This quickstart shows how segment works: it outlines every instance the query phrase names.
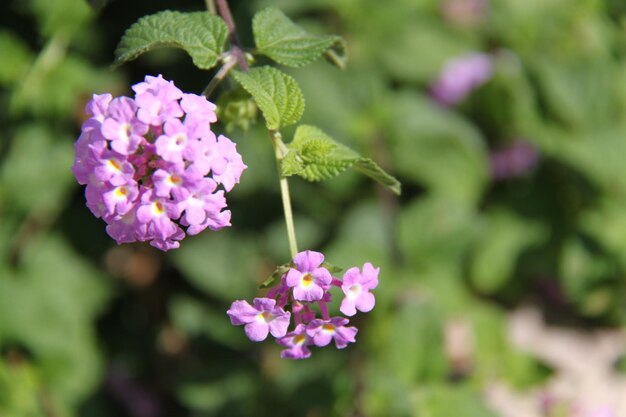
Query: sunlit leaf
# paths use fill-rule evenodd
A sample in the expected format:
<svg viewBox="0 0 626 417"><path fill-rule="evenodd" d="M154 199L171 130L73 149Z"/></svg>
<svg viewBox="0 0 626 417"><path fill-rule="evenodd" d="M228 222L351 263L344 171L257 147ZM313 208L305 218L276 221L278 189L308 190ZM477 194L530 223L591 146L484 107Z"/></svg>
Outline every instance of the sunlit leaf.
<svg viewBox="0 0 626 417"><path fill-rule="evenodd" d="M296 81L290 76L275 68L265 66L252 69L246 72L233 71L233 76L252 97L262 112L268 129L276 129L293 124L299 121L304 111L305 102L301 91Z"/></svg>
<svg viewBox="0 0 626 417"><path fill-rule="evenodd" d="M228 34L227 28L223 20L206 12L198 12L184 13L172 11L164 11L141 18L126 31L115 52L116 58L115 63L120 64L134 59L144 53L159 47L175 47L183 49L191 56L194 63L198 68L207 69L215 66L221 53Z"/></svg>
<svg viewBox="0 0 626 417"><path fill-rule="evenodd" d="M297 175L309 181L320 181L332 178L351 167L385 186L398 195L401 193L401 186L398 180L387 173L371 159L363 157L355 151L335 141L318 128L308 125L301 125L296 130L293 141L288 144L289 151L281 164L281 175L286 176Z"/></svg>
<svg viewBox="0 0 626 417"><path fill-rule="evenodd" d="M253 31L258 52L266 55L280 64L295 67L304 66L314 61L326 52L330 53L334 63L341 67L345 65L345 48L340 37L329 35L313 35L294 23L280 10L273 8L267 8L257 13L253 19Z"/></svg>

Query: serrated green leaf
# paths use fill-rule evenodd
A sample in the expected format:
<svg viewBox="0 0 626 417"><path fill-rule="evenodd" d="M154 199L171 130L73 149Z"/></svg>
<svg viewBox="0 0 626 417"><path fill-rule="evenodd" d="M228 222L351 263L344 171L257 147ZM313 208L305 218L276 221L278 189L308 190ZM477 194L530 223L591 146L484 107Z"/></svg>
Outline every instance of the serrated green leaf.
<svg viewBox="0 0 626 417"><path fill-rule="evenodd" d="M266 121L267 128L271 130L294 124L299 121L304 111L304 98L298 85L292 77L277 69L270 67L265 66L254 68L247 72L233 71L233 76L252 97L261 110Z"/></svg>
<svg viewBox="0 0 626 417"><path fill-rule="evenodd" d="M316 60L324 53L331 53L333 58L331 61L340 67L345 66L345 48L341 38L333 35L315 35L308 32L293 22L280 10L273 8L268 8L259 12L254 16L252 25L254 37L258 52L267 56L281 64L294 67L300 67L308 64Z"/></svg>
<svg viewBox="0 0 626 417"><path fill-rule="evenodd" d="M399 195L402 187L397 179L387 173L371 159L363 157L359 154L346 146L335 141L318 128L308 125L301 125L296 130L293 141L288 145L289 151L281 163L281 175L286 176L297 175L309 181L316 182L332 178L351 167L377 181Z"/></svg>
<svg viewBox="0 0 626 417"><path fill-rule="evenodd" d="M203 69L209 69L215 66L221 53L228 34L228 30L223 20L218 17L205 12L182 13L173 11L164 11L141 18L126 31L115 52L116 57L115 66L136 58L140 55L151 50L162 47L175 47L183 49L189 54L197 67Z"/></svg>

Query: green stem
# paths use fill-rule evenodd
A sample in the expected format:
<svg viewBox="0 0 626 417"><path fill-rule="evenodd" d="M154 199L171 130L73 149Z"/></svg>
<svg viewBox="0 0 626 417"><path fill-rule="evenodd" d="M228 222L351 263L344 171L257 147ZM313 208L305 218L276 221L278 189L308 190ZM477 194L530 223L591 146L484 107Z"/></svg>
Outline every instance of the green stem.
<svg viewBox="0 0 626 417"><path fill-rule="evenodd" d="M209 83L202 93L202 95L208 99L211 94L220 83L228 74L233 67L237 65L238 61L233 55L227 54L224 59L224 63Z"/></svg>
<svg viewBox="0 0 626 417"><path fill-rule="evenodd" d="M214 0L205 0L206 7L209 13L213 15L217 15L217 11Z"/></svg>
<svg viewBox="0 0 626 417"><path fill-rule="evenodd" d="M287 178L281 175L279 170L279 177L280 187L288 239L290 251L293 260L298 252L296 236L288 184ZM270 134L274 148L278 168L280 169L280 161L283 159L287 152L287 148L283 142L280 133L275 130L271 130Z"/></svg>

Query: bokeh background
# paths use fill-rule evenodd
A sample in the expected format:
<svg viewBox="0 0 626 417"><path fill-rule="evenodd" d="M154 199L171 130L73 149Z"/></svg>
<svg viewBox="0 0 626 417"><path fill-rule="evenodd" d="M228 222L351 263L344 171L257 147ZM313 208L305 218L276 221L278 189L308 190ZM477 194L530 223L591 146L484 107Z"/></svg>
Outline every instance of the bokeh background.
<svg viewBox="0 0 626 417"><path fill-rule="evenodd" d="M130 85L159 72L186 91L200 93L213 75L196 69L184 53L171 49L156 50L120 68L110 69L115 47L124 30L141 16L165 9L203 10L203 1L3 0L0 9L0 417L409 416L442 417L626 417L626 369L624 333L626 318L626 3L621 0L256 0L230 1L244 46L251 46L250 18L264 6L276 6L314 33L338 33L348 41L350 61L344 72L323 61L291 72L307 97L304 121L319 126L337 139L372 157L404 183L400 199L354 173L345 173L328 183L312 184L293 178L291 185L300 248L322 250L330 262L345 267L369 261L382 268L375 310L358 318L358 343L343 350L316 349L310 359L296 362L279 360L280 347L271 341L255 344L246 339L241 328L231 326L225 312L233 300L255 297L258 285L289 258L272 149L261 122L245 130L225 113L219 129L233 139L249 168L229 198L234 227L185 239L180 249L164 254L144 244L116 246L85 206L83 192L70 171L85 104L93 92L131 95ZM445 69L476 52L490 60L488 75L454 103L442 103L433 90ZM215 97L234 87L226 82Z"/></svg>

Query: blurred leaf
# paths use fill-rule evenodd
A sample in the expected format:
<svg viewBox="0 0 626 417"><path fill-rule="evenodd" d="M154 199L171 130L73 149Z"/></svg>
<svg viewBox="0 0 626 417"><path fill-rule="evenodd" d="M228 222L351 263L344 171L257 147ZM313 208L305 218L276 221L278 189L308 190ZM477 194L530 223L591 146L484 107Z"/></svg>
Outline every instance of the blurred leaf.
<svg viewBox="0 0 626 417"><path fill-rule="evenodd" d="M304 111L304 98L298 84L292 77L273 67L264 66L253 68L248 72L232 71L233 76L253 98L263 114L268 129L273 130L296 123L300 120Z"/></svg>
<svg viewBox="0 0 626 417"><path fill-rule="evenodd" d="M494 413L490 411L481 399L479 393L463 386L438 386L431 390L427 391L427 395L422 404L420 415L427 417L443 417L456 416L479 417L497 417Z"/></svg>
<svg viewBox="0 0 626 417"><path fill-rule="evenodd" d="M336 44L341 44L341 38L333 35L313 35L294 23L281 11L275 8L267 8L257 13L253 18L252 27L258 52L266 55L278 63L289 66L298 67L306 65L314 61ZM339 50L332 50L340 63L345 59Z"/></svg>
<svg viewBox="0 0 626 417"><path fill-rule="evenodd" d="M189 280L201 290L214 297L227 301L252 298L256 292L256 284L264 277L255 275L258 257L250 241L242 237L236 237L226 232L214 232L200 235L192 239L172 254L172 259L175 264Z"/></svg>
<svg viewBox="0 0 626 417"><path fill-rule="evenodd" d="M407 260L421 268L427 265L446 265L460 262L461 257L467 250L476 237L480 224L475 213L447 198L435 196L426 198L416 199L401 212L399 220L398 233L398 241Z"/></svg>
<svg viewBox="0 0 626 417"><path fill-rule="evenodd" d="M0 359L0 412L3 416L28 417L35 417L44 416L45 412L41 406L41 400L44 388L41 383L41 377L37 369L27 362L16 363L12 364Z"/></svg>
<svg viewBox="0 0 626 417"><path fill-rule="evenodd" d="M0 67L0 86L11 86L20 80L27 71L31 64L33 59L32 52L26 43L18 36L6 30L0 30L0 50L5 58L5 62Z"/></svg>
<svg viewBox="0 0 626 417"><path fill-rule="evenodd" d="M82 113L83 99L96 90L105 90L114 85L117 75L98 71L81 58L74 56L62 56L65 52L58 50L52 54L61 55L54 59L46 60L38 60L30 69L13 93L10 104L11 110L17 114L27 113L38 117L49 116L65 119L74 115L77 110Z"/></svg>
<svg viewBox="0 0 626 417"><path fill-rule="evenodd" d="M253 375L241 372L235 372L220 380L212 383L186 384L178 389L178 396L182 403L193 409L214 413L229 402L240 401L250 397L256 389Z"/></svg>
<svg viewBox="0 0 626 417"><path fill-rule="evenodd" d="M384 216L380 206L371 201L363 201L342 215L340 226L335 238L325 252L327 261L344 266L359 266L366 262L370 262L377 267L381 267L381 278L387 274L387 268L391 266L388 256L390 234L385 225Z"/></svg>
<svg viewBox="0 0 626 417"><path fill-rule="evenodd" d="M390 123L391 152L393 157L393 165L400 176L422 183L431 189L433 193L446 195L464 203L474 203L479 200L487 182L488 166L485 147L482 137L475 127L461 117L450 111L439 107L431 101L416 94L406 92L397 95L391 104L393 111Z"/></svg>
<svg viewBox="0 0 626 417"><path fill-rule="evenodd" d="M289 253L289 245L286 232L285 220L281 218L269 225L264 234L263 247L265 251L280 262L288 259L286 255ZM323 238L323 230L317 222L310 218L302 215L294 215L294 219L299 247L304 248L314 248L318 247Z"/></svg>
<svg viewBox="0 0 626 417"><path fill-rule="evenodd" d="M377 50L372 50L374 54L379 54L382 67L386 69L394 79L399 79L406 82L430 82L435 79L448 60L464 54L469 50L475 50L479 47L478 40L470 33L465 33L461 36L435 23L431 20L417 16L410 22L399 26L397 21L381 22L388 29L385 34L375 31L370 36L378 32L378 36L385 36L377 42L385 42L385 47L380 46ZM405 20L407 16L402 16L400 20ZM402 11L398 8L397 13Z"/></svg>
<svg viewBox="0 0 626 417"><path fill-rule="evenodd" d="M29 242L22 254L18 268L11 271L7 265L0 264L0 345L11 341L27 347L40 367L42 375L53 396L64 403L76 404L95 388L101 375L101 363L92 324L110 294L104 277L69 248L61 237L54 235L46 235Z"/></svg>
<svg viewBox="0 0 626 417"><path fill-rule="evenodd" d="M0 200L4 200L7 205L7 210L14 210L24 212L35 211L49 218L59 212L65 205L65 199L73 184L72 175L70 168L73 160L73 149L70 141L59 141L47 126L34 124L20 128L16 133L5 162L0 167Z"/></svg>
<svg viewBox="0 0 626 417"><path fill-rule="evenodd" d="M569 298L576 301L581 301L593 286L611 276L611 269L606 259L598 254L592 253L583 243L580 239L570 238L564 245L560 261L560 266L559 271L561 275L563 286Z"/></svg>
<svg viewBox="0 0 626 417"><path fill-rule="evenodd" d="M152 15L142 17L127 30L121 40L115 52L116 57L115 64L119 65L136 58L140 55L153 49L163 47L175 47L183 49L191 56L194 63L199 69L209 69L216 65L221 54L228 34L228 30L223 20L206 12L199 12L183 13L172 11L163 11Z"/></svg>
<svg viewBox="0 0 626 417"><path fill-rule="evenodd" d="M597 206L584 212L581 219L581 226L584 231L598 241L602 247L611 252L615 257L621 261L622 268L626 267L626 241L623 236L626 236L626 212L624 209L624 197L610 196L606 196L599 200ZM581 271L578 267L573 269Z"/></svg>
<svg viewBox="0 0 626 417"><path fill-rule="evenodd" d="M378 339L379 359L394 377L409 385L439 381L444 380L448 371L444 354L441 316L437 310L436 306L422 297L419 292L413 290L409 287L404 290L401 300L397 300L396 308L393 312L393 320L389 315L380 318L367 329L370 336ZM398 341L393 344L388 341Z"/></svg>
<svg viewBox="0 0 626 417"><path fill-rule="evenodd" d="M512 279L518 259L523 251L545 241L548 236L548 231L545 226L503 210L496 210L487 214L483 232L474 249L474 255L471 262L470 275L473 283L480 292L492 293L498 290L505 284Z"/></svg>
<svg viewBox="0 0 626 417"><path fill-rule="evenodd" d="M307 125L300 125L296 130L293 141L288 144L289 151L281 162L281 175L288 176L296 174L309 181L315 182L331 178L351 167L377 181L399 195L401 185L396 179L388 174L371 159L362 157L358 153L335 141L318 128Z"/></svg>
<svg viewBox="0 0 626 417"><path fill-rule="evenodd" d="M529 354L517 350L511 343L507 327L506 312L495 306L489 305L468 297L468 303L453 319L466 320L471 326L474 345L474 371L471 376L472 380L483 386L495 380L502 380L514 387L521 389L525 389L533 387L544 382L551 373L538 360Z"/></svg>
<svg viewBox="0 0 626 417"><path fill-rule="evenodd" d="M65 38L72 36L78 32L93 16L93 12L84 0L56 0L52 1L46 0L31 0L32 10L36 16L39 22L39 27L42 33L46 37L51 37L56 34L59 34Z"/></svg>
<svg viewBox="0 0 626 417"><path fill-rule="evenodd" d="M239 349L243 346L248 346L249 341L244 335L241 328L236 327L231 324L226 313L227 307L220 310L213 309L207 304L185 296L176 296L169 302L169 310L173 322L175 326L191 336L205 336L224 345L234 349Z"/></svg>
<svg viewBox="0 0 626 417"><path fill-rule="evenodd" d="M613 80L616 75L610 62L597 60L572 64L561 63L546 59L535 62L535 67L550 110L556 117L568 126L590 127L594 128L599 125L609 124L621 115L615 113Z"/></svg>

